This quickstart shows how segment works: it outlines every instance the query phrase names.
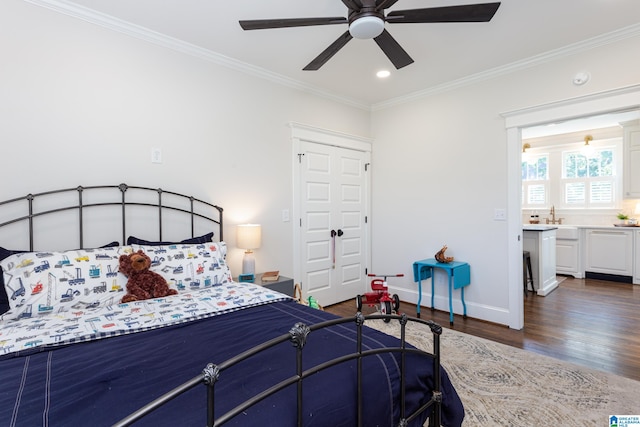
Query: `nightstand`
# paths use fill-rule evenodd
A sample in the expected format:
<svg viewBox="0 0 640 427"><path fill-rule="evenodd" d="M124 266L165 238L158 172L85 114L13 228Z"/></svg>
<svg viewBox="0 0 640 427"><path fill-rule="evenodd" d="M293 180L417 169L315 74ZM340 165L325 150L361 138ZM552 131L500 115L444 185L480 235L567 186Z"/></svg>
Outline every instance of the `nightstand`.
<svg viewBox="0 0 640 427"><path fill-rule="evenodd" d="M280 275L278 280L276 281L263 282L261 278L262 278L262 273L256 274L256 278L254 283L272 290L277 291L292 297L294 296L294 286L293 279Z"/></svg>

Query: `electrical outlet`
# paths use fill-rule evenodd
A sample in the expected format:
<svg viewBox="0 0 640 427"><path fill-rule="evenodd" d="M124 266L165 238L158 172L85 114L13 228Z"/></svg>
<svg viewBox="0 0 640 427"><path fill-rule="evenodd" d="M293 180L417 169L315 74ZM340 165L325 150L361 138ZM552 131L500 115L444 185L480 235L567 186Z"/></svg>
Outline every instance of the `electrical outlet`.
<svg viewBox="0 0 640 427"><path fill-rule="evenodd" d="M506 221L506 211L507 210L503 209L496 208L494 211L494 220L499 221Z"/></svg>
<svg viewBox="0 0 640 427"><path fill-rule="evenodd" d="M289 210L287 209L283 209L282 212L282 221L284 222L288 222L290 219L289 214Z"/></svg>

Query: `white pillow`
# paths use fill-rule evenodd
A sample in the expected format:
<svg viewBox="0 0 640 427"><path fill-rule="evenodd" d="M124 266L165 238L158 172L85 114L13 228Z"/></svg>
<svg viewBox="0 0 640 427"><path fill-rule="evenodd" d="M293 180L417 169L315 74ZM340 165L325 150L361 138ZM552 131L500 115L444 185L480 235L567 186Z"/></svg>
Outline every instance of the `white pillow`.
<svg viewBox="0 0 640 427"><path fill-rule="evenodd" d="M118 272L118 260L120 255L131 251L131 246L120 246L94 249L75 250L62 252L31 252L14 254L1 262L5 287L9 301L10 310L2 316L3 320L30 317L63 311L76 310L80 311L89 307L117 304L126 292L127 277Z"/></svg>
<svg viewBox="0 0 640 427"><path fill-rule="evenodd" d="M151 270L161 275L168 281L170 287L181 292L187 292L191 290L211 287L232 281L232 276L226 261L227 247L225 242L210 242L202 244L175 244L164 246L131 245L134 251L141 249L152 259Z"/></svg>

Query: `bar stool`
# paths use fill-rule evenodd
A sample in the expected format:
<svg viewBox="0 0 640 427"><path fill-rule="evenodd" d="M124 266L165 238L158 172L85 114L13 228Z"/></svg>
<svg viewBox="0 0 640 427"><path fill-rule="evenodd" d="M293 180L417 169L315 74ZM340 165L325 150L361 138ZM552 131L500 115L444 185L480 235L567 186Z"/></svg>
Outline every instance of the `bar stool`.
<svg viewBox="0 0 640 427"><path fill-rule="evenodd" d="M523 251L523 284L525 296L528 296L528 290L529 292L528 286L530 282L531 285L531 292L535 292L534 284L533 280L531 260L529 251Z"/></svg>

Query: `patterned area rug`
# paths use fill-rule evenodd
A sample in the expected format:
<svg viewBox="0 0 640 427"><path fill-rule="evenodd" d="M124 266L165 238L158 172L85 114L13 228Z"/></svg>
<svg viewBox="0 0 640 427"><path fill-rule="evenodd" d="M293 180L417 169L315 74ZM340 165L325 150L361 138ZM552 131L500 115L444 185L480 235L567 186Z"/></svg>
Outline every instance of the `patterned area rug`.
<svg viewBox="0 0 640 427"><path fill-rule="evenodd" d="M640 382L580 366L444 328L441 337L441 362L447 371L463 402L466 414L463 427L485 426L536 427L548 426L562 427L608 426L609 415L640 415ZM430 331L411 321L407 328L407 341L423 350L432 351L432 337ZM398 337L400 328L396 322L386 323L376 320L366 321L366 325Z"/></svg>

